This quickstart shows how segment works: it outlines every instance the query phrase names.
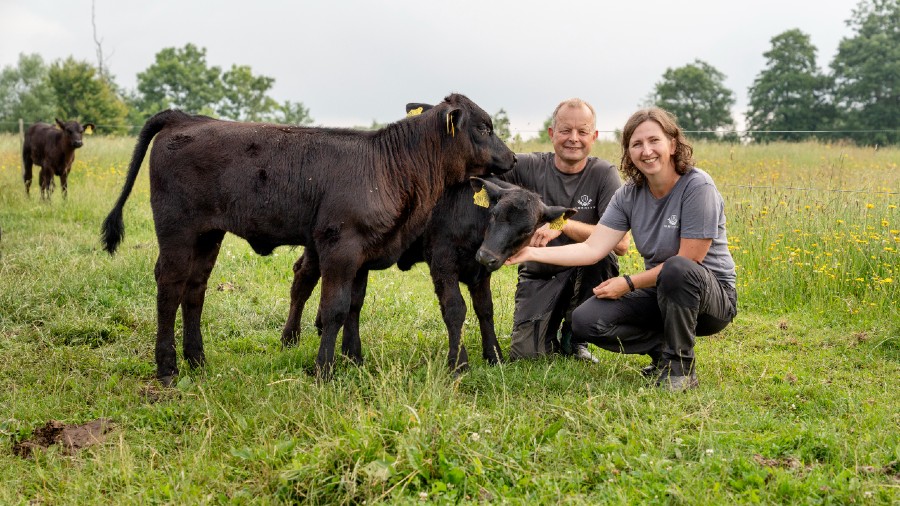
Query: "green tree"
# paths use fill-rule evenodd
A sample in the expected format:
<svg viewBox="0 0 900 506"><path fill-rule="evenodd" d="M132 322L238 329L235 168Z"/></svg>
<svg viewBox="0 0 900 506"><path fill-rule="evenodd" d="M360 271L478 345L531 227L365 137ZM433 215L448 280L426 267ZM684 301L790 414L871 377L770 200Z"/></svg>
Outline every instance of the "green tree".
<svg viewBox="0 0 900 506"><path fill-rule="evenodd" d="M816 48L811 44L809 36L798 29L791 29L771 38L772 48L763 55L767 58L766 68L757 76L749 90L749 109L746 116L749 131L766 131L772 133L754 132L750 136L757 141L783 140L798 141L817 136L809 131L831 129L834 119L834 108L829 102L830 79L819 71L816 62ZM800 131L791 134L785 131Z"/></svg>
<svg viewBox="0 0 900 506"><path fill-rule="evenodd" d="M661 81L656 84L649 100L655 105L665 109L674 114L680 125L692 138L717 138L718 134L712 133L718 130L734 130L734 122L730 109L735 105L734 93L723 85L725 75L704 61L697 59L693 63L674 69L670 68L666 70ZM729 139L737 139L733 133L723 135Z"/></svg>
<svg viewBox="0 0 900 506"><path fill-rule="evenodd" d="M18 66L6 66L0 73L0 131L14 132L18 131L18 119L23 119L26 126L37 121L52 122L56 111L56 98L52 88L47 80L48 68L40 55L36 54L27 55L23 53L19 55Z"/></svg>
<svg viewBox="0 0 900 506"><path fill-rule="evenodd" d="M501 139L504 143L509 142L511 137L510 126L510 121L508 115L502 107L492 118L492 121L495 135Z"/></svg>
<svg viewBox="0 0 900 506"><path fill-rule="evenodd" d="M51 65L47 77L56 97L56 115L63 120L79 119L83 122L93 122L102 131L108 133L125 133L129 130L126 121L128 112L126 104L116 94L106 79L99 76L95 67L87 62L77 61L70 57L65 60L58 60Z"/></svg>
<svg viewBox="0 0 900 506"><path fill-rule="evenodd" d="M274 113L278 108L279 104L266 94L275 82L274 78L263 76L253 76L250 66L242 65L232 65L231 69L222 75L223 99L216 111L222 116L233 120L252 121L263 121L269 119L274 119Z"/></svg>
<svg viewBox="0 0 900 506"><path fill-rule="evenodd" d="M285 101L278 107L278 111L275 118L275 121L285 124L305 126L312 124L314 120L309 113L309 109L305 107L301 102L297 102ZM373 127L377 124L373 119Z"/></svg>
<svg viewBox="0 0 900 506"><path fill-rule="evenodd" d="M835 102L840 111L840 127L858 131L848 134L853 140L865 144L892 144L900 142L900 69L900 0L862 0L846 23L856 32L855 36L842 39L838 47L838 51L831 65L835 82Z"/></svg>
<svg viewBox="0 0 900 506"><path fill-rule="evenodd" d="M553 119L552 113L544 122L542 126L542 130L539 131L538 136L538 140L542 142L549 143L551 142L551 139L548 130L552 125Z"/></svg>
<svg viewBox="0 0 900 506"><path fill-rule="evenodd" d="M136 105L140 111L142 118L141 122L155 113L168 108L177 108L192 114L207 113L216 109L223 97L223 88L220 68L216 66L209 67L206 61L206 50L189 43L182 48L165 48L156 54L154 63L143 72L137 73L137 90Z"/></svg>

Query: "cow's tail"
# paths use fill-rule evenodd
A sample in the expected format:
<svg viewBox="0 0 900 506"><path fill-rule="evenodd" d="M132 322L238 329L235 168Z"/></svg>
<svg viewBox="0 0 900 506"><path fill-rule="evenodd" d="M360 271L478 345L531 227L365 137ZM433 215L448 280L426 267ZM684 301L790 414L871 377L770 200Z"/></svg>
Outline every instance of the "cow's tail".
<svg viewBox="0 0 900 506"><path fill-rule="evenodd" d="M146 122L139 135L135 146L123 189L113 208L104 221L101 230L103 247L110 255L114 254L124 235L123 208L132 190L142 163L150 143L154 136L175 119L181 119L188 116L180 111L168 110L157 114Z"/></svg>

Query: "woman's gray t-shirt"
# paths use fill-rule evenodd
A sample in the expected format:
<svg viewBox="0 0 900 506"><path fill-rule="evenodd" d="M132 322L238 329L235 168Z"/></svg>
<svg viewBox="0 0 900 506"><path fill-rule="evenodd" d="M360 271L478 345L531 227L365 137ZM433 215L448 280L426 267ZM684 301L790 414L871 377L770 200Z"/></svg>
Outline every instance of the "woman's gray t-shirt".
<svg viewBox="0 0 900 506"><path fill-rule="evenodd" d="M640 187L630 183L624 185L616 191L600 220L601 224L619 231L631 231L635 247L644 259L645 268L649 270L678 253L681 238L698 239L712 239L712 244L702 263L723 283L735 288L736 276L735 265L729 250L725 225L724 202L711 177L705 172L697 168L692 168L678 180L671 192L661 199L654 198L646 184Z"/></svg>

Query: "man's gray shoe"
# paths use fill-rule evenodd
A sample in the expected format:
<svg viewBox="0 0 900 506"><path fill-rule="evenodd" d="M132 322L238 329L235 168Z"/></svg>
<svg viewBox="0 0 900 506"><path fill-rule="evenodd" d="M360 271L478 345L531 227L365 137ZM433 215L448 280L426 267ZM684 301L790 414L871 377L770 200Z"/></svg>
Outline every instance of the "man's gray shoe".
<svg viewBox="0 0 900 506"><path fill-rule="evenodd" d="M600 363L600 360L595 356L590 351L585 343L574 343L574 356L578 359L593 363Z"/></svg>
<svg viewBox="0 0 900 506"><path fill-rule="evenodd" d="M695 372L692 369L688 375L674 375L670 366L667 364L662 367L658 378L656 382L656 386L662 389L675 392L683 391L696 388L700 385Z"/></svg>

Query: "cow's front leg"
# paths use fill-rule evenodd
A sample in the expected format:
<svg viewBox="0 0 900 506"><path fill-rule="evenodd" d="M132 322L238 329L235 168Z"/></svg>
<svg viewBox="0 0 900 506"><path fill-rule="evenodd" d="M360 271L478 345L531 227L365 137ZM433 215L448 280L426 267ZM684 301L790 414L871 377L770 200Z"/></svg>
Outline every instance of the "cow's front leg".
<svg viewBox="0 0 900 506"><path fill-rule="evenodd" d="M49 200L52 192L53 186L53 173L50 171L42 167L39 176L39 182L41 190L41 196L42 200Z"/></svg>
<svg viewBox="0 0 900 506"><path fill-rule="evenodd" d="M67 199L67 174L68 173L64 172L63 173L59 175L60 180L60 184L62 196L65 199Z"/></svg>
<svg viewBox="0 0 900 506"><path fill-rule="evenodd" d="M340 262L335 266L322 266L322 287L319 311L323 328L316 364L316 376L323 380L331 379L335 356L335 349L337 334L344 323L349 312L352 284L357 268L340 267Z"/></svg>
<svg viewBox="0 0 900 506"><path fill-rule="evenodd" d="M367 289L368 270L360 268L353 282L350 305L347 318L344 324L342 342L342 354L354 361L358 365L363 363L360 334L360 315Z"/></svg>
<svg viewBox="0 0 900 506"><path fill-rule="evenodd" d="M467 352L465 347L461 342L461 335L466 313L466 305L459 288L458 278L454 269L446 269L446 272L438 274L432 269L432 276L436 294L439 300L443 319L448 332L449 340L448 366L452 373L457 374L468 369L469 365Z"/></svg>
<svg viewBox="0 0 900 506"><path fill-rule="evenodd" d="M294 265L294 276L290 293L291 297L288 317L282 333L282 345L286 347L298 343L300 322L304 307L320 278L320 272L317 253L313 248L307 247L304 252Z"/></svg>
<svg viewBox="0 0 900 506"><path fill-rule="evenodd" d="M483 357L489 364L494 365L498 364L502 359L502 354L497 337L495 332L492 297L490 285L490 276L488 275L481 282L468 286L473 304L473 308L479 320L479 324L482 338L482 349Z"/></svg>

